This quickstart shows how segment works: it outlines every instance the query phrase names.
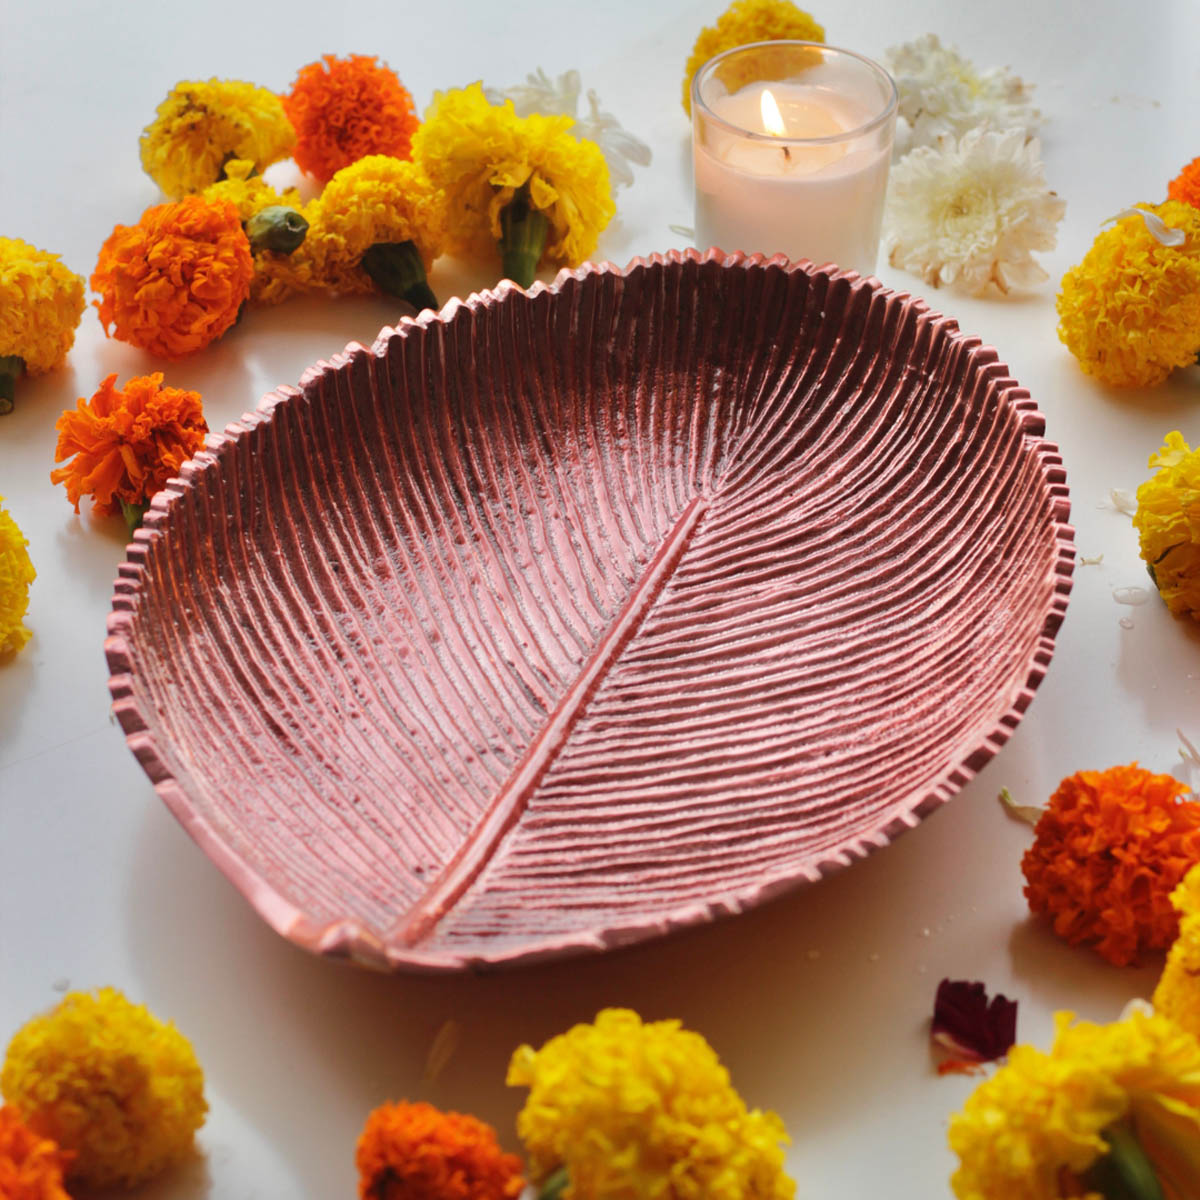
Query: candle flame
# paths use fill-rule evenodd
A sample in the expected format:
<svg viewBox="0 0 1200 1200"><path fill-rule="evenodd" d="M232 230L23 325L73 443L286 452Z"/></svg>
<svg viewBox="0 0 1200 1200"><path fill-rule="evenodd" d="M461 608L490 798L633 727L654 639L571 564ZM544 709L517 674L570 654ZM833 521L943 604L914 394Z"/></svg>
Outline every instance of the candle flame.
<svg viewBox="0 0 1200 1200"><path fill-rule="evenodd" d="M787 129L776 101L769 89L764 89L761 95L761 113L765 131L776 136L786 136Z"/></svg>

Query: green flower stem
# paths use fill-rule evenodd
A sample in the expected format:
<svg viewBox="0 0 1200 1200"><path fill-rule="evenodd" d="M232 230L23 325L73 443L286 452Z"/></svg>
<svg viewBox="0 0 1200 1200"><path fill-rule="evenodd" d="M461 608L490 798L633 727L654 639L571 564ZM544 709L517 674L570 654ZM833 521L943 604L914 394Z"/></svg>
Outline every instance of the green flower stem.
<svg viewBox="0 0 1200 1200"><path fill-rule="evenodd" d="M369 248L362 258L363 269L382 292L407 300L418 312L424 309L438 310L438 301L428 284L424 266L419 251L412 240L395 243L379 243Z"/></svg>
<svg viewBox="0 0 1200 1200"><path fill-rule="evenodd" d="M244 228L253 253L268 250L290 255L303 243L310 225L303 215L295 209L284 205L273 205L264 208L245 221Z"/></svg>
<svg viewBox="0 0 1200 1200"><path fill-rule="evenodd" d="M558 1200L570 1182L566 1166L559 1168L548 1177L539 1190L537 1200Z"/></svg>
<svg viewBox="0 0 1200 1200"><path fill-rule="evenodd" d="M499 241L504 276L513 280L526 289L534 282L538 263L544 251L549 229L549 220L544 213L533 208L529 198L528 184L519 189L500 215L502 235Z"/></svg>
<svg viewBox="0 0 1200 1200"><path fill-rule="evenodd" d="M1098 1192L1107 1200L1165 1200L1164 1192L1154 1168L1131 1129L1126 1124L1116 1124L1103 1131L1102 1135L1109 1147L1108 1153L1096 1161L1083 1177L1083 1182L1089 1190Z"/></svg>
<svg viewBox="0 0 1200 1200"><path fill-rule="evenodd" d="M25 365L23 358L15 355L0 356L0 415L10 413L14 406L16 380L24 373Z"/></svg>
<svg viewBox="0 0 1200 1200"><path fill-rule="evenodd" d="M141 525L144 515L148 508L149 504L133 504L119 497L120 504L126 523L128 532L131 538L135 530Z"/></svg>

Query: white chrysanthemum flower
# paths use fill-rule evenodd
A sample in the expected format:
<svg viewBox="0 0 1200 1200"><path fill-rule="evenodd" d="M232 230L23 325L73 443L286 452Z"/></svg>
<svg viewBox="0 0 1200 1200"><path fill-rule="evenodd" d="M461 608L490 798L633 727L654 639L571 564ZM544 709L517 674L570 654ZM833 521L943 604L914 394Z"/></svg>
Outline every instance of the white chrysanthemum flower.
<svg viewBox="0 0 1200 1200"><path fill-rule="evenodd" d="M578 117L578 103L582 85L578 71L570 70L553 81L540 68L527 76L524 84L505 89L484 89L490 104L501 104L506 98L512 101L517 115L523 117L536 113L547 115L566 115L577 121L572 133L579 138L595 142L605 156L614 187L630 185L635 181L631 164L646 166L651 162L651 151L647 145L623 129L615 116L601 110L596 92L589 88L587 95L590 111L586 116Z"/></svg>
<svg viewBox="0 0 1200 1200"><path fill-rule="evenodd" d="M1000 131L1018 127L1031 137L1043 120L1041 115L1031 104L1032 87L1003 67L981 72L952 48L943 47L935 34L928 34L914 41L890 48L885 54L885 62L896 83L899 95L897 131L894 155L897 159L914 148L935 144L944 136L960 137L974 127Z"/></svg>
<svg viewBox="0 0 1200 1200"><path fill-rule="evenodd" d="M892 167L885 222L885 243L891 265L916 273L933 286L948 285L973 296L1008 292L1044 281L1049 276L1032 257L1032 250L1052 250L1066 203L1047 187L1037 139L1027 140L1024 130L1014 129L1003 133L975 129L956 141L946 137L938 147L922 147L912 151Z"/></svg>

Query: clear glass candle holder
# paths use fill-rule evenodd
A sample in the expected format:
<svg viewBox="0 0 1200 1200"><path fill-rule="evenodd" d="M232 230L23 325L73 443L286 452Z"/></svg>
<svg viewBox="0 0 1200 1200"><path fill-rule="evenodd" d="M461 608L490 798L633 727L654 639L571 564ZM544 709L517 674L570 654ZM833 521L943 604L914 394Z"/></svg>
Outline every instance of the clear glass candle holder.
<svg viewBox="0 0 1200 1200"><path fill-rule="evenodd" d="M870 274L875 270L897 111L897 90L885 69L859 54L820 43L777 41L742 46L712 58L698 70L691 84L696 247L784 254Z"/></svg>

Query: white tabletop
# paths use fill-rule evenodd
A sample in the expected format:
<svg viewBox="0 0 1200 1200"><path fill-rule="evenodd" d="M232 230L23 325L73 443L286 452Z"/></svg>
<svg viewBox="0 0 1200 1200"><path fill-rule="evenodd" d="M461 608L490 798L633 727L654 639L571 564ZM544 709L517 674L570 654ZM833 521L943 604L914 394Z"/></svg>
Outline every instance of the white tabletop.
<svg viewBox="0 0 1200 1200"><path fill-rule="evenodd" d="M114 370L123 378L163 366L103 334L93 310L86 314L66 369L21 387L15 414L0 420L0 494L28 537L38 576L31 595L32 643L0 672L0 1042L65 989L115 984L187 1033L205 1069L211 1111L195 1162L138 1194L187 1200L352 1196L354 1140L369 1109L386 1099L417 1098L484 1116L515 1149L514 1116L524 1095L503 1086L507 1056L611 1005L633 1006L650 1019L676 1015L711 1039L749 1103L778 1110L794 1138L788 1160L803 1197L948 1197L945 1123L973 1083L933 1072L927 1023L940 977L977 979L1020 1000L1019 1037L1046 1044L1057 1008L1105 1021L1152 986L1155 970L1120 970L1059 942L1025 911L1018 861L1031 833L1003 815L994 797L1003 785L1025 802L1042 802L1067 773L1134 760L1158 770L1178 769L1176 727L1200 740L1200 631L1173 619L1155 597L1137 609L1116 604L1113 589L1148 585L1129 520L1109 503L1110 488L1135 489L1168 429L1200 440L1195 369L1153 392L1117 394L1088 381L1055 337L1054 285L1081 258L1104 219L1137 200L1162 200L1168 178L1198 152L1200 8L1187 0L966 3L864 0L816 11L830 41L878 57L886 47L933 30L981 66L1008 65L1038 86L1047 177L1068 204L1056 251L1042 257L1053 282L1031 295L978 302L935 291L927 299L992 345L1040 405L1066 460L1079 553L1104 562L1080 567L1054 662L1016 736L972 785L893 847L833 878L741 917L628 951L482 977L385 977L310 957L272 933L173 821L110 721L102 645L113 580L125 546L121 521L78 516L50 481L57 415ZM377 53L396 68L423 108L434 90L475 80L506 87L540 65L553 75L575 66L609 109L653 147L654 161L619 198L619 220L602 238L599 254L616 262L681 244L670 224L691 225L689 128L679 103L681 71L697 32L721 6L660 0L398 3L183 4L8 0L0 59L0 232L58 252L84 276L115 222L131 222L159 196L139 167L137 135L177 79L246 78L283 91L298 67L325 52ZM168 369L169 381L202 391L210 425L217 429L351 340L368 341L399 313L385 300L311 301L251 314L218 345ZM430 1042L447 1019L461 1025L460 1047L436 1082L421 1082ZM441 263L431 281L441 297L493 281ZM880 264L884 282L922 295L924 284Z"/></svg>

